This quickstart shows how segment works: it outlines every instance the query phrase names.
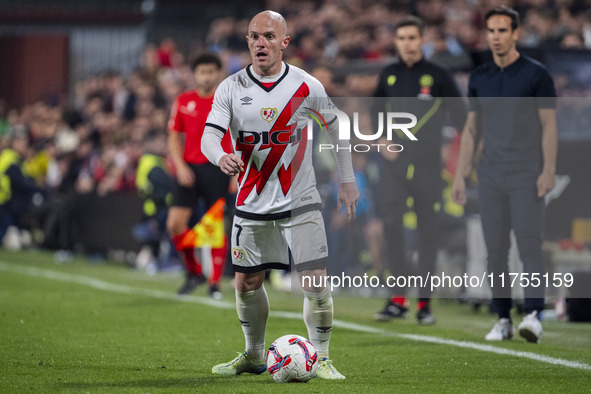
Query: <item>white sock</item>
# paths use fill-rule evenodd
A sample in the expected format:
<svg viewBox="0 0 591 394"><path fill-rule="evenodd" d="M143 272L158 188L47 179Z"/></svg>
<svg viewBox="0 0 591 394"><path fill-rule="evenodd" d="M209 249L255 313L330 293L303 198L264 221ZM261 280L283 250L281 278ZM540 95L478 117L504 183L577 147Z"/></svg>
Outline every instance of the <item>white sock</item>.
<svg viewBox="0 0 591 394"><path fill-rule="evenodd" d="M320 293L316 293L304 291L304 309L303 307L304 321L308 331L309 339L316 349L319 360L329 357L329 344L332 330L333 312L333 302L328 288L324 288Z"/></svg>
<svg viewBox="0 0 591 394"><path fill-rule="evenodd" d="M244 334L246 343L246 350L248 358L255 360L264 360L265 356L265 336L266 324L269 311L269 301L264 286L256 290L244 292L240 292L236 291L236 308L239 320L240 320Z"/></svg>

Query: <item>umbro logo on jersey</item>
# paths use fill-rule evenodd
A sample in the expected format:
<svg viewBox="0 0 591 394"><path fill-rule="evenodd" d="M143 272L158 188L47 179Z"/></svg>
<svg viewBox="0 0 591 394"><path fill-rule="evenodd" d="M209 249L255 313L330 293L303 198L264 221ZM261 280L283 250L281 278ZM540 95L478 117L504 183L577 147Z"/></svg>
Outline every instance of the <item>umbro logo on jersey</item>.
<svg viewBox="0 0 591 394"><path fill-rule="evenodd" d="M251 105L251 101L254 100L250 97L246 96L240 99L242 101L242 105Z"/></svg>

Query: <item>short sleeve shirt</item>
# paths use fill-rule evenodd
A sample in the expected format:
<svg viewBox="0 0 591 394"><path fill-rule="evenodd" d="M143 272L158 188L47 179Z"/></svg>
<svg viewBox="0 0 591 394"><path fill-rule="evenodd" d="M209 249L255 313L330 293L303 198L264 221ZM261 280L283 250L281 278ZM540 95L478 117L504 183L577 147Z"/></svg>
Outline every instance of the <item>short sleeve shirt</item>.
<svg viewBox="0 0 591 394"><path fill-rule="evenodd" d="M520 163L541 163L543 159L541 143L542 127L538 111L542 108L556 108L556 94L553 81L545 66L522 54L515 62L504 68L500 68L493 62L486 63L473 71L470 78L468 93L470 100L470 109L480 114L482 134L484 140L483 163L503 165L514 165Z"/></svg>

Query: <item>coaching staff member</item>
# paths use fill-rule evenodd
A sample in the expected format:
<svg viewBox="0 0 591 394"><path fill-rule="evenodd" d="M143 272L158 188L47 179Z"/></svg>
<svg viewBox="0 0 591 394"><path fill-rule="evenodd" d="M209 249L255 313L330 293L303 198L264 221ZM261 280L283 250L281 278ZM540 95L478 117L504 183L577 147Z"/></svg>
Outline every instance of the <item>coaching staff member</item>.
<svg viewBox="0 0 591 394"><path fill-rule="evenodd" d="M485 13L487 39L494 61L481 65L472 72L469 83L470 109L462 137L460 155L452 189L452 198L461 205L466 202L464 177L470 168L477 130L482 132L483 152L477 168L479 207L488 255L488 273L507 273L511 228L515 234L524 272L528 274L543 274L542 244L545 205L543 198L554 186L557 143L555 104L555 88L551 77L543 65L517 51L516 44L519 34L519 17L517 12L505 6L498 6ZM526 316L518 327L519 334L531 342L538 342L542 333L539 312L544 308L544 288L524 287ZM492 287L493 306L498 314L499 320L484 338L488 340L502 340L514 337L510 313L512 304L509 287Z"/></svg>
<svg viewBox="0 0 591 394"><path fill-rule="evenodd" d="M438 219L443 186L441 175L442 165L441 155L442 129L446 124L452 124L459 128L463 127L466 117L466 109L460 93L453 79L445 69L424 59L422 54L424 24L422 20L411 15L402 19L395 27L395 44L401 61L391 65L382 70L374 96L394 99L376 102L379 111L406 111L414 114L419 121L412 131L420 141L399 140L405 149L400 153L383 150L381 163L382 173L378 203L383 221L387 249L388 266L391 272L397 276L411 274L405 258L403 216L407 208L407 198L412 197L417 220L419 271L425 277L429 271L434 273L438 247ZM401 294L389 299L384 309L374 316L374 320L385 321L404 316L407 311L406 298ZM430 312L429 299L430 293L425 289L420 289L416 318L419 324L432 324L436 322ZM455 99L444 100L447 96Z"/></svg>

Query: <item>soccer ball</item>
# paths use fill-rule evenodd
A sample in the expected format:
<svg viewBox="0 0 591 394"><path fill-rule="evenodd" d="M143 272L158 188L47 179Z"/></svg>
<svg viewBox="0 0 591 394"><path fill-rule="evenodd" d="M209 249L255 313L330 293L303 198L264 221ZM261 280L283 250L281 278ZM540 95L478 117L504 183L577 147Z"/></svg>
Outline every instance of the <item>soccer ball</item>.
<svg viewBox="0 0 591 394"><path fill-rule="evenodd" d="M314 376L318 364L316 350L312 344L304 337L296 335L286 335L279 338L272 343L267 352L266 361L267 369L275 381L280 383L289 382L306 382Z"/></svg>

